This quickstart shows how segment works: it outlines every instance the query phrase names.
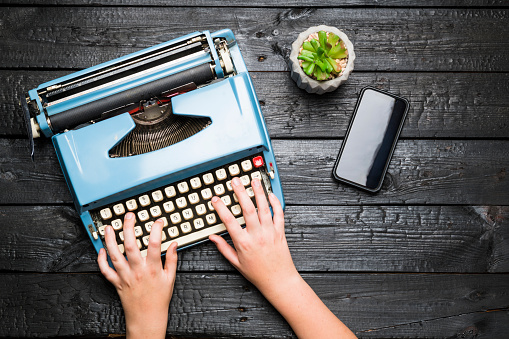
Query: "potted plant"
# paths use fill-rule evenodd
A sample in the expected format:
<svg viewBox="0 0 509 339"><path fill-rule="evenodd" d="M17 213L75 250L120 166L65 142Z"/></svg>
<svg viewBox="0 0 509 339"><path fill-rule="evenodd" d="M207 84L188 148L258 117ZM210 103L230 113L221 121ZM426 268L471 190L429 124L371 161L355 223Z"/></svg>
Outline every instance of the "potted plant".
<svg viewBox="0 0 509 339"><path fill-rule="evenodd" d="M290 57L290 67L292 79L296 81L298 87L303 89L310 93L322 94L334 90L347 80L354 67L355 54L353 49L353 45L344 32L334 27L321 25L312 27L301 33L292 45Z"/></svg>

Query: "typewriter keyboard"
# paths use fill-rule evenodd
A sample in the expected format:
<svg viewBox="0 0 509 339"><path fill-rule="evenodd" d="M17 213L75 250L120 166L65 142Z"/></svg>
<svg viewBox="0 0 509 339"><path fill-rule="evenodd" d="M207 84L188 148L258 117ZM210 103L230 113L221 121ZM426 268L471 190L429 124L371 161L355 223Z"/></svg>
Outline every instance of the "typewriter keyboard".
<svg viewBox="0 0 509 339"><path fill-rule="evenodd" d="M231 178L239 177L252 201L256 204L251 183L252 179L259 178L266 192L271 192L270 183L262 155L258 154L214 169L133 197L129 199L104 206L90 212L105 248L104 233L106 225L111 225L115 231L117 241L120 251L124 254L123 235L123 223L125 214L130 211L136 214L136 225L134 229L137 243L142 255L146 256L149 237L152 224L160 217L164 223L162 234L162 253L166 252L172 242L177 242L179 247L187 246L205 239L211 234L223 233L227 230L212 206L211 199L214 195L219 196L241 225L245 224L240 205L231 185Z"/></svg>

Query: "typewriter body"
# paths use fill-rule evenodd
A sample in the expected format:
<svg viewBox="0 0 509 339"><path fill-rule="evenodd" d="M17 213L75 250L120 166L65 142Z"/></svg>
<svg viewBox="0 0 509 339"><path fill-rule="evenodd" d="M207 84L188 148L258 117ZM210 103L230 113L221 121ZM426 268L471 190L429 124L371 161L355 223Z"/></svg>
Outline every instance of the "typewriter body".
<svg viewBox="0 0 509 339"><path fill-rule="evenodd" d="M173 242L177 242L180 249L205 241L210 234L219 234L227 232L209 201L215 194L224 201L240 223L244 224L241 209L231 187L231 179L238 175L252 197L251 180L256 177L260 179L266 192L273 192L284 205L282 190L271 144L255 92L235 38L229 29L211 33L207 31L194 33L60 78L40 85L23 96L21 102L30 135L51 137L67 183L84 226L96 250L104 247L104 226L113 225L119 246L123 253L123 219L126 212L131 211L136 215L135 233L139 249L145 256L152 223L160 217L164 222L162 252Z"/></svg>

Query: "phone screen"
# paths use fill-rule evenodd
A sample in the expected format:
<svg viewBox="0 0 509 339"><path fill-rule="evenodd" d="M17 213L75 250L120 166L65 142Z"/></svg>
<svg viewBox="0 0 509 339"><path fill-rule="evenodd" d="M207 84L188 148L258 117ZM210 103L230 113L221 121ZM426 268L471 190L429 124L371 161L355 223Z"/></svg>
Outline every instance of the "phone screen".
<svg viewBox="0 0 509 339"><path fill-rule="evenodd" d="M408 108L408 103L405 99L371 88L365 88L362 93L340 152L334 171L334 175L337 179L346 181L375 192L380 188Z"/></svg>

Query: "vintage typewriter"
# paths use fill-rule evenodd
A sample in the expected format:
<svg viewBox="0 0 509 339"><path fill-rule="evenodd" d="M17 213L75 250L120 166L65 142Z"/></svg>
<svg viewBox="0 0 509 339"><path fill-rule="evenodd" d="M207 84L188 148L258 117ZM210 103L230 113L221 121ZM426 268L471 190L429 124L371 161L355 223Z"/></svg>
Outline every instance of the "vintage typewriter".
<svg viewBox="0 0 509 339"><path fill-rule="evenodd" d="M62 169L77 210L94 246L97 251L104 246L104 227L111 224L115 230L120 250L124 253L123 238L123 217L130 210L136 214L135 236L142 255L146 254L151 225L160 217L164 222L162 250L164 253L172 242L177 242L180 249L205 241L209 235L226 233L226 229L211 205L210 199L216 194L228 206L241 225L245 224L237 198L232 190L231 179L237 175L246 187L248 194L254 196L250 185L252 178L260 178L266 192L273 192L284 205L281 186L270 140L253 86L235 38L230 29L214 32L198 32L47 82L29 91L20 100L27 123L33 158L33 138L42 135L51 137Z"/></svg>

